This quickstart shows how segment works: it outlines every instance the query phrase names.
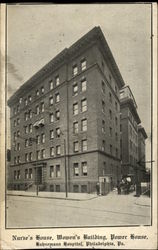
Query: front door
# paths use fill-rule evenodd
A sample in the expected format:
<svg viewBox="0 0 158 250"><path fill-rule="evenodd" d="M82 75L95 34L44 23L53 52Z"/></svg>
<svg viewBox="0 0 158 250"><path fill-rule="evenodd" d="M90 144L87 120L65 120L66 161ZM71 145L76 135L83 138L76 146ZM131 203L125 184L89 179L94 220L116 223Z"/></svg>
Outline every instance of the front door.
<svg viewBox="0 0 158 250"><path fill-rule="evenodd" d="M36 170L37 182L37 184L42 184L42 167L38 167Z"/></svg>

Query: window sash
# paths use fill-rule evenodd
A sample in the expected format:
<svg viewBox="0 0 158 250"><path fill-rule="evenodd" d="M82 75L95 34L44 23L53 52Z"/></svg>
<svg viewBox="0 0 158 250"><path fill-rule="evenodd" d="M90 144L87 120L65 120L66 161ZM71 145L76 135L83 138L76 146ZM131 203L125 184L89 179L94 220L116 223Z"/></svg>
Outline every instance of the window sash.
<svg viewBox="0 0 158 250"><path fill-rule="evenodd" d="M50 155L53 156L55 155L54 148L55 147L51 147L50 150Z"/></svg>
<svg viewBox="0 0 158 250"><path fill-rule="evenodd" d="M86 60L82 60L84 61L81 61L81 67L82 71L86 69L87 65L87 64Z"/></svg>
<svg viewBox="0 0 158 250"><path fill-rule="evenodd" d="M79 151L79 143L78 142L74 142L74 151L77 152Z"/></svg>
<svg viewBox="0 0 158 250"><path fill-rule="evenodd" d="M77 134L78 132L78 122L75 122L73 125L73 130L74 134Z"/></svg>
<svg viewBox="0 0 158 250"><path fill-rule="evenodd" d="M82 100L81 103L81 108L82 112L87 111L87 100L85 99L86 100Z"/></svg>
<svg viewBox="0 0 158 250"><path fill-rule="evenodd" d="M78 104L73 104L73 114L76 115L78 114Z"/></svg>
<svg viewBox="0 0 158 250"><path fill-rule="evenodd" d="M81 121L81 127L82 131L87 131L87 119L85 119Z"/></svg>
<svg viewBox="0 0 158 250"><path fill-rule="evenodd" d="M87 140L82 140L82 151L87 151Z"/></svg>

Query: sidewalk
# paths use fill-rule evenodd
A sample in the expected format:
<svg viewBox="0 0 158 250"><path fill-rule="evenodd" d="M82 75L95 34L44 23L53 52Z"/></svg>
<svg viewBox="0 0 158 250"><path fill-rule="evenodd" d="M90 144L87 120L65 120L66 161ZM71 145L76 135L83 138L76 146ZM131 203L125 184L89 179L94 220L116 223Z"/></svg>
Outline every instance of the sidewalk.
<svg viewBox="0 0 158 250"><path fill-rule="evenodd" d="M21 191L17 191L13 190L12 191L8 190L10 191L7 191L7 195L20 196L35 197L42 198L57 199L72 200L79 201L90 200L98 197L97 194L79 193L68 193L68 197L65 196L67 195L63 192L38 192L38 196L37 197L36 192Z"/></svg>

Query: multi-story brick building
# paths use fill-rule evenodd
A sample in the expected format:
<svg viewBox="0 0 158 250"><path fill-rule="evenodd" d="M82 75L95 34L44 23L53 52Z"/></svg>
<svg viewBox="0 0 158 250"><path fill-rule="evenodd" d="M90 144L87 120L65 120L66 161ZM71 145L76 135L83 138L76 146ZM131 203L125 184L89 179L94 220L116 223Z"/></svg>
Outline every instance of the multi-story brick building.
<svg viewBox="0 0 158 250"><path fill-rule="evenodd" d="M145 152L146 148L145 141L147 139L147 135L145 129L140 124L138 127L138 163L140 171L140 179L142 182L145 178L144 177L146 173L146 165L145 163L146 159L145 154L146 156Z"/></svg>
<svg viewBox="0 0 158 250"><path fill-rule="evenodd" d="M89 32L69 48L64 50L53 59L15 92L8 102L10 109L11 137L11 153L10 180L9 187L16 189L24 189L38 181L45 190L56 191L64 191L67 186L69 192L94 192L99 178L107 176L111 178L111 181L115 184L121 173L120 168L120 111L119 90L124 86L124 82L111 52L100 27L95 27Z"/></svg>
<svg viewBox="0 0 158 250"><path fill-rule="evenodd" d="M135 176L136 171L138 163L138 125L141 122L139 116L137 112L137 105L134 97L131 91L129 86L125 86L120 92L120 111L121 109L120 118L120 124L121 140L120 144L121 150L121 156L122 172L124 175L128 174L132 174Z"/></svg>

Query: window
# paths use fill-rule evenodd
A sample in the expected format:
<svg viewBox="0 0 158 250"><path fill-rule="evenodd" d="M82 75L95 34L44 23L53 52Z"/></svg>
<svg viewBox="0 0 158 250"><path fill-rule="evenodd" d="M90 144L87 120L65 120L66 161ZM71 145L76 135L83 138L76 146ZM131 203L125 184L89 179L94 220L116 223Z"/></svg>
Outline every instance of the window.
<svg viewBox="0 0 158 250"><path fill-rule="evenodd" d="M56 192L60 192L60 185L56 185Z"/></svg>
<svg viewBox="0 0 158 250"><path fill-rule="evenodd" d="M53 157L54 157L55 153L54 152L54 147L51 147L50 150L50 156Z"/></svg>
<svg viewBox="0 0 158 250"><path fill-rule="evenodd" d="M102 81L102 92L105 93L105 83L106 82Z"/></svg>
<svg viewBox="0 0 158 250"><path fill-rule="evenodd" d="M79 164L78 163L74 163L73 165L74 171L74 176L79 176Z"/></svg>
<svg viewBox="0 0 158 250"><path fill-rule="evenodd" d="M87 185L81 185L81 193L87 193Z"/></svg>
<svg viewBox="0 0 158 250"><path fill-rule="evenodd" d="M28 162L29 160L28 153L26 153L25 156L25 162Z"/></svg>
<svg viewBox="0 0 158 250"><path fill-rule="evenodd" d="M79 186L77 185L73 185L73 191L74 193L78 193L79 191Z"/></svg>
<svg viewBox="0 0 158 250"><path fill-rule="evenodd" d="M60 128L56 128L56 137L59 138L60 138Z"/></svg>
<svg viewBox="0 0 158 250"><path fill-rule="evenodd" d="M14 164L17 164L17 159L18 158L14 157Z"/></svg>
<svg viewBox="0 0 158 250"><path fill-rule="evenodd" d="M18 170L17 173L17 179L20 179L20 170Z"/></svg>
<svg viewBox="0 0 158 250"><path fill-rule="evenodd" d="M115 140L118 141L118 133L116 131L115 136Z"/></svg>
<svg viewBox="0 0 158 250"><path fill-rule="evenodd" d="M55 100L57 104L60 100L60 96L59 93L56 93L55 96Z"/></svg>
<svg viewBox="0 0 158 250"><path fill-rule="evenodd" d="M25 147L28 147L29 145L29 140L27 138L25 141Z"/></svg>
<svg viewBox="0 0 158 250"><path fill-rule="evenodd" d="M20 97L19 100L19 104L23 103L22 102L22 97Z"/></svg>
<svg viewBox="0 0 158 250"><path fill-rule="evenodd" d="M25 112L24 117L25 121L29 120L28 119L28 114L29 113Z"/></svg>
<svg viewBox="0 0 158 250"><path fill-rule="evenodd" d="M73 68L73 76L77 75L78 71L78 69L77 65L74 65Z"/></svg>
<svg viewBox="0 0 158 250"><path fill-rule="evenodd" d="M81 101L81 111L83 112L87 111L87 100L85 99Z"/></svg>
<svg viewBox="0 0 158 250"><path fill-rule="evenodd" d="M33 126L31 125L33 124L29 124L29 132L32 133Z"/></svg>
<svg viewBox="0 0 158 250"><path fill-rule="evenodd" d="M14 180L18 179L17 178L17 173L18 172L14 171Z"/></svg>
<svg viewBox="0 0 158 250"><path fill-rule="evenodd" d="M45 133L41 134L41 143L45 143L45 134L43 134Z"/></svg>
<svg viewBox="0 0 158 250"><path fill-rule="evenodd" d="M116 147L116 157L118 157L118 149Z"/></svg>
<svg viewBox="0 0 158 250"><path fill-rule="evenodd" d="M115 103L115 109L117 112L118 109L118 105L116 101Z"/></svg>
<svg viewBox="0 0 158 250"><path fill-rule="evenodd" d="M18 129L17 133L17 137L20 137L20 131Z"/></svg>
<svg viewBox="0 0 158 250"><path fill-rule="evenodd" d="M50 121L51 123L54 122L54 114L52 114L54 113L50 114Z"/></svg>
<svg viewBox="0 0 158 250"><path fill-rule="evenodd" d="M75 143L74 141L74 152L78 152L79 150L79 144L77 140Z"/></svg>
<svg viewBox="0 0 158 250"><path fill-rule="evenodd" d="M102 99L102 112L106 113L105 112L105 103Z"/></svg>
<svg viewBox="0 0 158 250"><path fill-rule="evenodd" d="M87 176L87 162L82 162L82 175Z"/></svg>
<svg viewBox="0 0 158 250"><path fill-rule="evenodd" d="M56 154L59 155L61 154L61 149L60 145L57 145L56 148Z"/></svg>
<svg viewBox="0 0 158 250"><path fill-rule="evenodd" d="M50 166L50 177L53 178L54 176L54 166Z"/></svg>
<svg viewBox="0 0 158 250"><path fill-rule="evenodd" d="M118 91L117 89L117 86L115 84L115 91L116 95Z"/></svg>
<svg viewBox="0 0 158 250"><path fill-rule="evenodd" d="M14 132L14 141L17 139L16 132Z"/></svg>
<svg viewBox="0 0 158 250"><path fill-rule="evenodd" d="M53 82L54 81L50 80L49 85L50 90L52 90L54 86Z"/></svg>
<svg viewBox="0 0 158 250"><path fill-rule="evenodd" d="M105 133L105 122L106 121L102 120L102 132Z"/></svg>
<svg viewBox="0 0 158 250"><path fill-rule="evenodd" d="M36 106L36 114L38 115L40 112L39 106Z"/></svg>
<svg viewBox="0 0 158 250"><path fill-rule="evenodd" d="M45 149L42 149L41 152L41 157L42 159L45 158Z"/></svg>
<svg viewBox="0 0 158 250"><path fill-rule="evenodd" d="M50 185L50 192L54 192L54 185Z"/></svg>
<svg viewBox="0 0 158 250"><path fill-rule="evenodd" d="M28 99L30 103L32 100L31 94L29 97L28 95Z"/></svg>
<svg viewBox="0 0 158 250"><path fill-rule="evenodd" d="M60 83L59 76L56 76L55 80L56 84L57 87Z"/></svg>
<svg viewBox="0 0 158 250"><path fill-rule="evenodd" d="M29 155L29 161L32 161L32 152L30 152Z"/></svg>
<svg viewBox="0 0 158 250"><path fill-rule="evenodd" d="M58 109L56 112L56 120L60 120L60 111Z"/></svg>
<svg viewBox="0 0 158 250"><path fill-rule="evenodd" d="M44 87L42 85L41 90L42 95L44 92Z"/></svg>
<svg viewBox="0 0 158 250"><path fill-rule="evenodd" d="M83 79L81 82L81 90L82 92L86 91L87 87L87 83L86 79Z"/></svg>
<svg viewBox="0 0 158 250"><path fill-rule="evenodd" d="M50 96L49 100L49 104L52 105L53 105L53 96Z"/></svg>
<svg viewBox="0 0 158 250"><path fill-rule="evenodd" d="M15 107L13 110L14 115L16 115L17 110L16 109Z"/></svg>
<svg viewBox="0 0 158 250"><path fill-rule="evenodd" d="M44 102L42 102L41 105L41 112L44 112Z"/></svg>
<svg viewBox="0 0 158 250"><path fill-rule="evenodd" d="M111 75L109 73L109 81L111 84L112 79Z"/></svg>
<svg viewBox="0 0 158 250"><path fill-rule="evenodd" d="M81 119L81 131L87 131L87 119L83 119L82 121Z"/></svg>
<svg viewBox="0 0 158 250"><path fill-rule="evenodd" d="M109 91L109 102L113 103L112 102L112 95Z"/></svg>
<svg viewBox="0 0 158 250"><path fill-rule="evenodd" d="M39 96L39 90L36 90L36 96Z"/></svg>
<svg viewBox="0 0 158 250"><path fill-rule="evenodd" d="M117 127L118 124L118 120L116 116L115 118L115 124Z"/></svg>
<svg viewBox="0 0 158 250"><path fill-rule="evenodd" d="M102 143L102 151L105 151L105 140L103 140Z"/></svg>
<svg viewBox="0 0 158 250"><path fill-rule="evenodd" d="M60 165L56 165L56 177L60 177L61 175L60 169Z"/></svg>
<svg viewBox="0 0 158 250"><path fill-rule="evenodd" d="M20 106L18 104L17 106L17 112L21 111L20 110Z"/></svg>
<svg viewBox="0 0 158 250"><path fill-rule="evenodd" d="M32 168L30 168L29 171L29 178L32 179Z"/></svg>
<svg viewBox="0 0 158 250"><path fill-rule="evenodd" d="M40 152L39 149L36 153L36 157L38 161L40 158Z"/></svg>
<svg viewBox="0 0 158 250"><path fill-rule="evenodd" d="M17 123L15 119L14 122L14 127L16 127Z"/></svg>
<svg viewBox="0 0 158 250"><path fill-rule="evenodd" d="M28 169L25 169L25 179L28 179Z"/></svg>
<svg viewBox="0 0 158 250"><path fill-rule="evenodd" d="M73 85L73 94L75 97L78 93L78 84L77 83Z"/></svg>
<svg viewBox="0 0 158 250"><path fill-rule="evenodd" d="M28 118L32 118L32 111L30 109L28 112Z"/></svg>
<svg viewBox="0 0 158 250"><path fill-rule="evenodd" d="M112 136L112 129L113 128L109 127L109 131L111 138Z"/></svg>
<svg viewBox="0 0 158 250"><path fill-rule="evenodd" d="M86 66L87 63L85 59L81 61L81 69L82 71L85 70L87 65Z"/></svg>
<svg viewBox="0 0 158 250"><path fill-rule="evenodd" d="M112 112L113 111L109 110L109 116L111 120L112 118Z"/></svg>
<svg viewBox="0 0 158 250"><path fill-rule="evenodd" d="M17 125L21 124L20 123L20 118L17 118Z"/></svg>
<svg viewBox="0 0 158 250"><path fill-rule="evenodd" d="M25 100L25 106L29 105L28 104L28 100L26 98Z"/></svg>
<svg viewBox="0 0 158 250"><path fill-rule="evenodd" d="M17 143L17 151L20 151L20 143Z"/></svg>
<svg viewBox="0 0 158 250"><path fill-rule="evenodd" d="M73 125L73 133L76 134L78 133L78 122L74 122Z"/></svg>
<svg viewBox="0 0 158 250"><path fill-rule="evenodd" d="M82 151L87 151L87 140L82 140L82 145L81 143L82 147Z"/></svg>
<svg viewBox="0 0 158 250"><path fill-rule="evenodd" d="M17 162L19 165L20 161L20 156L18 156L17 158Z"/></svg>
<svg viewBox="0 0 158 250"><path fill-rule="evenodd" d="M50 139L53 139L54 137L54 130L51 130L50 133Z"/></svg>
<svg viewBox="0 0 158 250"><path fill-rule="evenodd" d="M107 175L106 174L106 162L103 162L103 176Z"/></svg>
<svg viewBox="0 0 158 250"><path fill-rule="evenodd" d="M37 134L36 139L37 144L40 144L40 136L38 135Z"/></svg>
<svg viewBox="0 0 158 250"><path fill-rule="evenodd" d="M112 145L110 145L110 153L112 156Z"/></svg>
<svg viewBox="0 0 158 250"><path fill-rule="evenodd" d="M73 114L76 115L78 114L78 103L74 103L76 104L73 104Z"/></svg>

